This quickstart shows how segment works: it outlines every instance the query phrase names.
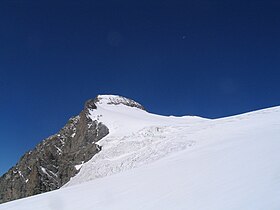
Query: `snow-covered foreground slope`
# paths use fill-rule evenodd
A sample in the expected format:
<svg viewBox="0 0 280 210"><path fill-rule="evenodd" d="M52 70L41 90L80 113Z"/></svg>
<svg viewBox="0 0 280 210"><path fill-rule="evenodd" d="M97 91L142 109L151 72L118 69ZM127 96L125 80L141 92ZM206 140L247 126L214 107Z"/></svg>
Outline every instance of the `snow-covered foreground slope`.
<svg viewBox="0 0 280 210"><path fill-rule="evenodd" d="M96 109L91 111L91 117L98 120L108 126L111 133L101 141L102 151L81 167L81 171L63 189L0 205L0 210L8 209L13 210L29 210L33 209L48 210L62 210L123 209L154 209L227 210L232 209L269 210L280 210L280 107L272 108L226 118L210 120L194 117L164 117L150 114L142 110L122 105L108 105L101 102Z"/></svg>

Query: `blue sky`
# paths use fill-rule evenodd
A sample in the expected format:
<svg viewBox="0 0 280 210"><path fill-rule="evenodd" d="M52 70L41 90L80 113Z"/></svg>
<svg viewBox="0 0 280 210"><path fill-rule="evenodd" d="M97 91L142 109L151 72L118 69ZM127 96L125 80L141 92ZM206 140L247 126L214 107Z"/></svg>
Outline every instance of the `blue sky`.
<svg viewBox="0 0 280 210"><path fill-rule="evenodd" d="M278 105L280 104L280 1L247 1L222 1L212 0L184 1L169 0L157 1L84 1L62 0L58 1L4 0L0 2L0 108L1 112L0 129L0 175L15 164L23 153L31 149L44 138L58 131L70 117L80 112L86 100L100 94L117 94L126 96L140 102L151 112L166 115L197 115L210 118L215 118Z"/></svg>

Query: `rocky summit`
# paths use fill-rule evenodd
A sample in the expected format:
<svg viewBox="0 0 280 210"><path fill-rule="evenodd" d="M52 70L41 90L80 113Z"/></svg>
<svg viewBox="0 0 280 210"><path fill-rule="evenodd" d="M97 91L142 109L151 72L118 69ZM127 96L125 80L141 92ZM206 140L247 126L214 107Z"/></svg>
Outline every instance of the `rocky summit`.
<svg viewBox="0 0 280 210"><path fill-rule="evenodd" d="M63 128L56 134L45 139L32 150L23 155L17 164L0 178L0 203L9 201L57 189L59 188L69 181L71 177L75 176L79 171L80 165L89 160L102 149L97 142L109 133L109 129L101 122L94 120L89 117L90 110L97 109L97 104L101 104L103 103L115 105L121 104L145 110L144 107L135 101L120 96L108 95L98 95L95 99L91 99L86 102L84 108L78 116L71 118Z"/></svg>

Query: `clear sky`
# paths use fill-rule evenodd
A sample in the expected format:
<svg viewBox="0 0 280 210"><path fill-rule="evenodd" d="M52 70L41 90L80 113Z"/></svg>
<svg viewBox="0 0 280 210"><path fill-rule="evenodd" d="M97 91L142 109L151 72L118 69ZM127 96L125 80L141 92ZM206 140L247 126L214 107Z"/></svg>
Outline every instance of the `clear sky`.
<svg viewBox="0 0 280 210"><path fill-rule="evenodd" d="M187 1L165 0L161 1L83 0L61 0L55 1L25 0L0 0L0 108L1 112L0 125L0 174L15 164L23 153L31 149L44 138L58 131L70 117L79 113L83 107L84 101L99 94L119 94L140 102L151 112L166 115L196 115L211 118L231 115L272 106L280 105L280 4L278 0L249 0L197 0Z"/></svg>

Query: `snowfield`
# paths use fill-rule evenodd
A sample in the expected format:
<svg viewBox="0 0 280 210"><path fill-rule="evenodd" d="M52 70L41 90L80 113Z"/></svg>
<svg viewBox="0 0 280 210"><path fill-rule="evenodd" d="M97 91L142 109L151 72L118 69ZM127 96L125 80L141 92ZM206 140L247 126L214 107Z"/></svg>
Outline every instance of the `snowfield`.
<svg viewBox="0 0 280 210"><path fill-rule="evenodd" d="M195 117L167 117L151 114L143 110L121 104L117 105L107 104L113 96L99 96L103 99L97 104L97 110L90 110L90 117L103 123L109 128L110 133L98 143L102 146L102 150L89 161L76 167L80 172L74 177L61 189L47 193L18 200L0 205L0 210L93 210L117 209L128 210L162 210L166 209L207 210L280 210L280 107L276 107L225 118L212 120Z"/></svg>

